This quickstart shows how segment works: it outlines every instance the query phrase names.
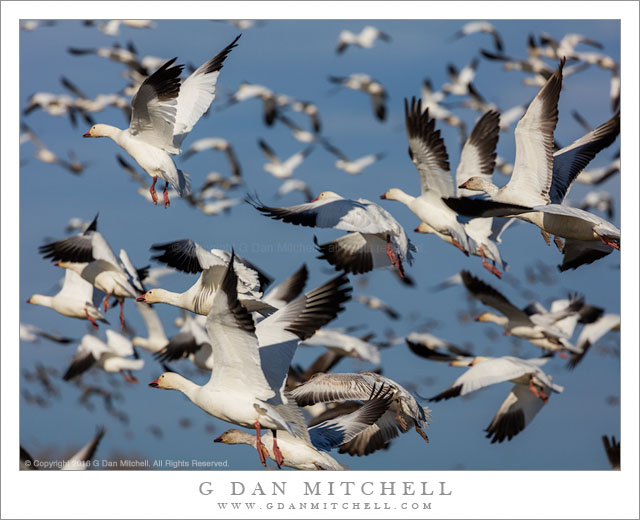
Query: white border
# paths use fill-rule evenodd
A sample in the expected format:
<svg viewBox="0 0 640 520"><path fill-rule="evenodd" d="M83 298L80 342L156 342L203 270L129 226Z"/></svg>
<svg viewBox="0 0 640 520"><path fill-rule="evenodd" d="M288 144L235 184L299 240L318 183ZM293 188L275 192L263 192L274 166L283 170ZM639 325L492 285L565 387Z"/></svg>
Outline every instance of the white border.
<svg viewBox="0 0 640 520"><path fill-rule="evenodd" d="M320 13L324 19L365 18L371 19L456 18L464 12L464 19L574 19L622 19L622 82L624 112L622 116L622 226L626 239L622 256L622 360L622 472L352 472L348 473L244 472L82 472L61 474L17 471L18 359L17 315L15 301L18 290L16 247L20 236L15 221L18 214L17 141L19 122L18 103L18 19L23 18L102 18L106 12L113 18L174 18L177 2L2 2L2 14L2 224L2 325L2 371L2 517L76 518L95 517L185 518L238 517L320 518L348 516L354 518L425 517L530 518L554 517L591 518L638 518L638 201L638 2L366 2L180 2L180 13L197 13L199 18L308 18ZM352 497L361 502L432 502L431 511L337 510L312 511L264 510L259 512L220 510L215 506L231 480L243 481L248 489L258 480L265 486L272 481L287 481L290 491L285 500L299 501L292 491L304 481L446 481L454 495L443 497ZM216 491L211 497L198 494L198 485L211 480ZM352 501L339 495L322 500ZM263 497L273 502L284 501L276 497Z"/></svg>

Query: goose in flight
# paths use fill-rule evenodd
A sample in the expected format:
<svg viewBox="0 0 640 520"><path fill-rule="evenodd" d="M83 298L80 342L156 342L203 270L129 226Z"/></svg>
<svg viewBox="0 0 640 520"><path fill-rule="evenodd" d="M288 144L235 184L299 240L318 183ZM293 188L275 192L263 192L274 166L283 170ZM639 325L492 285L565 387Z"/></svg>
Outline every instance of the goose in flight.
<svg viewBox="0 0 640 520"><path fill-rule="evenodd" d="M167 303L197 314L208 315L211 308L213 296L219 288L232 255L226 251L218 249L207 250L189 238L162 244L153 244L150 250L163 253L151 258L186 273L202 273L197 281L184 293L176 293L159 288L150 289L139 296L136 301L148 303ZM237 257L233 267L237 273L240 301L252 311L273 310L271 306L259 300L265 289L270 283L272 279L246 260Z"/></svg>
<svg viewBox="0 0 640 520"><path fill-rule="evenodd" d="M503 51L503 42L500 34L492 24L482 21L475 21L467 23L458 31L452 36L452 40L457 40L468 35L476 33L485 33L491 35L496 49L499 53Z"/></svg>
<svg viewBox="0 0 640 520"><path fill-rule="evenodd" d="M209 60L182 82L179 77L184 65L173 65L176 58L168 61L154 73L145 79L132 100L132 116L129 128L124 130L105 124L97 124L84 134L85 138L109 137L125 150L153 179L150 191L153 201L157 203L155 184L159 177L165 181L164 194L164 208L170 204L167 192L169 183L182 197L190 193L188 176L176 167L169 154L177 154L181 152L180 146L190 131L209 107L215 96L215 87L220 71L227 56L238 40L239 36L214 57Z"/></svg>
<svg viewBox="0 0 640 520"><path fill-rule="evenodd" d="M425 441L429 442L426 432L431 415L429 408L419 405L413 395L396 382L373 372L362 372L360 373L320 373L313 376L306 382L293 389L291 393L300 406L309 406L314 404L341 401L364 401L370 399L376 389L376 385L387 385L391 392L389 396L391 403L386 412L373 424L354 439L340 447L340 452L358 456L367 455L385 447L391 439L414 428Z"/></svg>
<svg viewBox="0 0 640 520"><path fill-rule="evenodd" d="M353 412L324 421L308 428L309 441L292 436L285 431L279 431L278 436L278 445L283 457L282 465L303 470L346 470L346 466L341 464L327 453L333 449L349 442L376 422L385 412L390 403L383 391L380 396L369 400L361 407ZM228 444L246 444L255 447L256 443L256 437L238 429L232 429L226 431L213 441ZM262 435L261 442L265 457L277 458L269 446L272 442L273 435L270 431ZM380 392L381 388L374 395Z"/></svg>
<svg viewBox="0 0 640 520"><path fill-rule="evenodd" d="M429 116L429 110L422 111L422 101L413 97L410 104L405 97L405 118L409 147L409 155L418 172L421 186L421 195L414 197L397 188L391 188L379 198L386 200L395 200L404 204L423 222L429 227L432 233L450 237L450 242L468 256L469 245L464 227L457 219L456 213L445 204L442 199L453 195L453 185L447 151L439 130L435 130L435 119ZM470 141L468 161L474 156L474 164L469 166L483 166L481 161L489 162L493 151L488 149L489 143L483 149L476 147L477 141Z"/></svg>
<svg viewBox="0 0 640 520"><path fill-rule="evenodd" d="M375 268L395 266L401 276L404 277L403 262L413 263L411 251L415 250L401 225L383 208L365 199L347 200L333 191L324 191L311 202L294 206L276 208L263 205L259 200L250 197L246 201L266 216L285 222L308 227L332 228L346 231L350 233L327 244L319 245L314 237L321 254L320 258L325 259L337 269L356 274L368 272Z"/></svg>
<svg viewBox="0 0 640 520"><path fill-rule="evenodd" d="M95 336L90 334L84 335L71 363L63 376L63 380L68 381L87 371L94 365L108 372L120 372L126 381L137 383L137 379L132 375L132 371L142 369L144 365L144 360L139 358L131 342L124 336L108 328L106 332L107 338L106 343ZM135 359L127 358L133 355Z"/></svg>
<svg viewBox="0 0 640 520"><path fill-rule="evenodd" d="M380 121L384 122L386 118L386 106L387 92L381 84L366 74L359 73L355 73L345 77L329 76L329 81L349 89L363 92L369 95L375 117Z"/></svg>
<svg viewBox="0 0 640 520"><path fill-rule="evenodd" d="M259 139L258 143L262 151L269 161L263 166L264 170L271 174L275 177L281 179L287 179L292 177L295 169L302 164L302 163L312 150L312 145L294 154L284 161L280 160L276 154L267 144L263 139Z"/></svg>
<svg viewBox="0 0 640 520"><path fill-rule="evenodd" d="M428 400L437 402L441 400L465 395L490 385L508 381L516 383L485 431L492 443L510 440L527 426L548 400L551 392L561 393L564 388L553 383L550 377L540 367L546 363L549 358L531 359L521 359L509 356L493 358L479 356L450 363L456 366L469 366L470 368L444 391Z"/></svg>
<svg viewBox="0 0 640 520"><path fill-rule="evenodd" d="M578 175L599 151L613 143L620 131L620 116L619 112L606 122L573 143L553 153L553 134L558 118L557 106L562 83L563 61L531 103L515 129L516 155L513 174L505 187L499 188L486 179L475 176L461 184L460 188L488 193L492 200L446 198L445 203L461 215L470 216L512 216L531 223L540 228L547 243L550 235L585 242L600 241L611 248L619 249L620 230L606 220L578 208L572 208L562 204L568 191Z"/></svg>
<svg viewBox="0 0 640 520"><path fill-rule="evenodd" d="M391 41L391 37L373 26L365 26L360 33L354 33L348 30L344 30L339 34L338 43L336 49L336 54L343 54L351 44L362 48L372 48L375 41L379 39L387 42Z"/></svg>
<svg viewBox="0 0 640 520"><path fill-rule="evenodd" d="M100 311L98 303L94 303L95 288L91 283L82 278L79 274L72 270L66 269L63 284L59 292L52 296L37 294L32 295L27 301L27 303L51 308L62 315L79 319L88 320L91 324L93 328L98 328L97 320L98 321L108 324L108 322Z"/></svg>
<svg viewBox="0 0 640 520"><path fill-rule="evenodd" d="M197 406L209 414L242 427L256 429L256 447L263 466L266 462L261 440L261 427L273 431L273 454L278 465L283 464L283 457L278 447L276 430L284 430L293 436L310 441L300 408L285 389L287 372L299 341L305 339L337 316L351 295L347 277L343 274L294 300L256 325L251 315L238 301L237 282L233 252L219 290L214 295L206 325L213 352L213 365L211 377L205 385L200 386L174 372L166 372L150 383L150 387L180 390Z"/></svg>
<svg viewBox="0 0 640 520"><path fill-rule="evenodd" d="M467 271L461 271L462 282L471 295L485 304L499 311L501 316L486 311L476 318L476 321L485 322L493 322L503 327L506 334L527 339L536 345L547 350L562 352L564 350L579 354L581 350L571 344L568 340L573 330L568 334L565 328L558 326L558 322L569 316L579 313L585 304L583 299L576 297L572 298L560 311L548 313L537 306L520 309L515 306L501 293Z"/></svg>
<svg viewBox="0 0 640 520"><path fill-rule="evenodd" d="M114 296L120 304L120 314L121 328L125 327L123 311L124 299L129 298L135 299L145 291L139 278L145 273L146 269L135 269L124 248L120 252L119 258L116 257L102 234L97 231L97 214L92 223L84 232L62 240L40 246L39 251L45 259L49 258L62 268L73 270L99 290L105 293L103 304L105 313L109 306L109 297Z"/></svg>

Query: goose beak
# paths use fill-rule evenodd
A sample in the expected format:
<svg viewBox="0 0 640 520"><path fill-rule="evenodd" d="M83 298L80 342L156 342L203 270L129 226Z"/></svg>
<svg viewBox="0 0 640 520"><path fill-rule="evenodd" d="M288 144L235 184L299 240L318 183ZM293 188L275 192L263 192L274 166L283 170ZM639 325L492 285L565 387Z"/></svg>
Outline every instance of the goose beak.
<svg viewBox="0 0 640 520"><path fill-rule="evenodd" d="M218 442L222 442L222 435L220 435L220 436L214 439L213 442L218 443Z"/></svg>
<svg viewBox="0 0 640 520"><path fill-rule="evenodd" d="M142 295L136 298L136 302L146 303L145 295Z"/></svg>
<svg viewBox="0 0 640 520"><path fill-rule="evenodd" d="M149 383L148 382L148 386L154 388L158 388L158 379L157 379L153 381Z"/></svg>
<svg viewBox="0 0 640 520"><path fill-rule="evenodd" d="M465 182L463 183L457 187L460 189L462 189L467 188L467 182Z"/></svg>
<svg viewBox="0 0 640 520"><path fill-rule="evenodd" d="M81 136L84 138L88 138L92 137L92 136L90 132L91 131L88 131Z"/></svg>
<svg viewBox="0 0 640 520"><path fill-rule="evenodd" d="M416 226L413 231L415 232L419 232L419 226Z"/></svg>
<svg viewBox="0 0 640 520"><path fill-rule="evenodd" d="M30 300L32 299L30 298L26 300L26 303L30 304L32 302Z"/></svg>
<svg viewBox="0 0 640 520"><path fill-rule="evenodd" d="M383 193L379 198L383 200L386 200L387 196L386 198L386 193Z"/></svg>
<svg viewBox="0 0 640 520"><path fill-rule="evenodd" d="M58 266L59 268L60 264L60 261L57 261L53 263L54 266Z"/></svg>

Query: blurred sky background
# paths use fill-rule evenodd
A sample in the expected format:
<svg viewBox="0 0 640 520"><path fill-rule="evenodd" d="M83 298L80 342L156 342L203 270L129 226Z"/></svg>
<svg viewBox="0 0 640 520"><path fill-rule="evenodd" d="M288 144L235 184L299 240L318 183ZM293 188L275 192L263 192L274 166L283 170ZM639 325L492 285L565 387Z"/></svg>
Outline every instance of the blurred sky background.
<svg viewBox="0 0 640 520"><path fill-rule="evenodd" d="M333 167L335 158L318 145L295 173L317 193L329 189L349 198L365 198L381 204L401 223L419 250L406 272L417 281L415 287L402 286L391 272L379 271L351 278L355 294L378 295L403 315L396 322L353 301L331 326L363 325L381 341L389 330L399 337L421 329L480 354L537 357L542 350L524 341L503 336L498 326L459 320L460 315L485 311L480 303L469 302L463 286L436 293L432 287L465 268L500 290L518 307L536 299L545 305L576 290L608 313L620 313L620 254L616 251L599 262L560 274L556 268L562 258L554 246L546 247L536 227L520 222L505 234L500 252L511 268L501 281L487 273L477 257L467 257L434 236L415 234L418 219L401 203L377 200L390 186L418 194L419 177L408 157L402 98L420 95L421 82L428 77L436 89L446 82L446 63L464 67L483 49L494 50L490 36L478 33L452 43L449 38L465 23L461 20L421 21L270 21L245 31L225 63L210 114L198 123L182 148L201 138L215 136L230 140L238 155L245 183L230 196L257 192L265 204L273 206L303 203L300 193L275 198L280 181L267 174L257 140L261 137L283 158L304 148L281 123L269 128L262 123L261 102L255 99L218 110L242 81L261 84L297 99L313 101L319 108L324 136L351 158L380 151L387 156L355 177ZM228 215L206 216L174 196L169 210L147 203L115 160L117 152L129 157L110 140L82 140L90 125L36 111L21 118L51 150L65 159L69 150L91 165L79 176L35 159L33 143L20 146L20 321L80 340L88 324L24 302L34 293L51 294L63 272L36 252L46 240L63 238L65 225L72 216L90 220L99 212L99 228L115 251L124 247L137 267L150 264L150 245L189 237L207 248L233 248L280 282L306 262L310 272L307 291L335 275L311 247L314 233L322 243L341 236L339 231L302 228L267 219L245 203L234 207ZM554 357L544 368L565 391L554 395L528 427L511 441L492 445L483 433L512 385L498 384L467 397L432 404L429 446L413 430L392 442L390 449L362 458L334 455L355 470L499 469L510 470L566 470L609 469L600 436L620 434L620 383L619 332L607 334L574 371L566 370L564 360ZM79 449L93 434L98 424L108 428L98 452L99 458L121 457L228 460L230 469L261 469L254 448L213 444L211 440L233 426L208 416L178 392L160 392L146 386L164 370L146 351L139 350L146 363L136 385L95 369L83 376L83 384L101 385L123 396L114 405L128 416L127 424L106 413L97 397L92 412L79 404L80 388L61 379L78 344L61 346L44 341L20 344L20 371L33 372L38 363L58 370L52 379L60 395L46 397L47 407L35 406L20 398L20 443L35 456L55 458ZM124 66L96 56L71 56L66 48L108 47L132 41L141 56L151 55L199 66L233 40L240 31L226 22L157 20L154 30L124 28L113 38L74 19L20 34L20 111L36 91L64 94L60 79L64 75L91 97L122 90ZM564 80L555 139L564 146L586 133L569 114L575 109L594 127L610 119L609 72L593 66ZM545 32L558 39L568 33L581 33L603 44L602 52L620 61L620 27L618 21L514 21L493 21L504 39L506 55L525 57L527 35ZM423 396L436 395L465 370L419 359L402 343L382 351L383 374ZM503 64L481 59L474 83L481 94L504 110L529 101L539 88L522 85L523 73L503 70ZM326 78L364 72L381 82L389 93L387 122L374 119L367 95L349 90L336 91ZM231 175L225 155L207 150L184 162L178 155L174 162L190 174L196 190L211 170ZM349 48L342 56L333 52L341 29L358 31L370 23L390 35L392 42L376 42L374 49ZM458 131L439 121L454 172L460 151ZM597 188L613 194L615 226L620 227L620 178L618 174ZM196 277L180 273L162 279L162 287L181 292L192 285ZM126 128L128 123L119 109L110 108L93 115L96 121ZM140 336L147 333L131 299L125 303L125 318ZM512 162L514 157L514 133L501 133L497 153ZM172 323L181 311L157 304L168 336L178 332ZM305 366L323 351L318 348L299 348L293 363ZM344 372L374 369L372 364L346 358L335 371ZM620 147L619 140L593 160L590 167L607 165ZM188 361L172 366L203 384L210 374L190 370ZM568 198L578 203L591 188L575 183ZM455 109L470 130L479 114L467 109ZM21 377L21 391L43 394L38 385ZM286 114L307 129L306 116ZM106 314L112 325L118 326L117 309ZM503 186L509 178L495 173L494 182ZM153 424L162 429L161 439L151 434Z"/></svg>

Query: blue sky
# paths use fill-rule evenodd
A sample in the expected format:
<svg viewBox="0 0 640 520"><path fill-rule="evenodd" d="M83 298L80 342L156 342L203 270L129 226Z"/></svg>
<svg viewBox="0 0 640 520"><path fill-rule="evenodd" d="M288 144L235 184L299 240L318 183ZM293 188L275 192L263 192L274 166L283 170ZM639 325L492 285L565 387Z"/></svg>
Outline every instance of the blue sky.
<svg viewBox="0 0 640 520"><path fill-rule="evenodd" d="M271 21L245 32L225 63L211 114L200 121L184 145L210 135L230 140L242 165L245 183L233 196L256 191L269 206L301 203L299 195L274 198L279 182L262 169L264 159L256 143L261 137L284 158L303 148L281 124L269 129L262 124L260 103L255 99L218 111L224 100L243 80L263 84L277 92L318 104L325 136L350 157L385 151L386 157L355 177L333 168L334 158L318 145L296 172L317 193L329 188L347 197L374 200L389 187L399 187L413 194L419 189L417 172L407 157L402 98L419 95L422 80L429 77L436 88L445 82L447 62L463 67L483 48L493 49L489 36L478 34L456 42L448 41L463 21L377 21L373 24L393 37L369 50L351 48L341 57L333 52L341 29L360 30L367 21ZM207 247L233 247L280 281L306 262L310 271L309 290L333 275L310 248L313 232L264 218L246 204L234 207L230 215L207 217L175 198L167 211L144 201L114 158L121 150L109 140L82 140L88 124L73 128L67 120L36 111L23 119L54 153L64 157L70 149L90 165L80 177L35 160L31 143L21 146L20 195L20 320L79 339L86 331L86 324L25 303L32 293L47 293L63 273L38 255L37 248L47 237L61 238L66 221L75 216L90 219L100 211L99 228L114 249L125 248L136 265L148 265L150 244L188 237ZM429 446L413 431L394 441L390 449L365 458L337 457L354 469L608 469L600 437L620 434L620 396L620 359L594 350L574 372L568 372L560 359L552 359L545 368L566 391L551 400L528 427L511 442L491 446L483 432L511 387L505 382L466 398L433 404ZM468 269L503 292L515 305L526 305L534 294L544 305L575 290L610 313L620 313L620 255L616 252L596 263L563 274L554 269L561 257L554 247L546 247L536 228L520 223L507 233L500 251L512 268L502 282L487 274L477 258L468 258L435 237L413 234L418 219L403 206L390 201L380 203L397 218L419 250L408 274L417 280L416 288L402 287L388 271L352 278L355 293L378 295L404 315L397 323L352 301L333 326L362 325L382 337L388 328L403 337L427 322L438 323L430 332L454 343L471 346L478 354L536 356L541 352L529 343L514 344L490 324L460 323L456 317L470 306L462 287L434 294L429 288L462 269ZM147 353L141 353L147 362L136 386L94 371L85 376L85 383L115 385L124 398L116 405L131 418L127 426L104 413L99 401L92 412L78 405L79 389L54 377L61 396L44 409L20 401L20 440L33 454L60 455L84 444L100 423L109 429L99 452L103 458L117 454L153 458L229 460L230 469L259 469L254 449L213 444L212 439L232 426L207 416L177 392L157 392L145 386L163 370ZM227 24L204 21L158 21L155 30L121 29L119 37L109 37L74 20L20 34L20 109L35 91L64 93L59 78L64 75L90 96L123 89L122 66L94 56L71 56L66 47L103 47L132 40L141 55L152 55L198 66L233 40L239 30ZM569 114L576 109L595 127L609 118L609 73L594 66L564 81L556 139L566 145L585 133ZM620 60L620 30L617 21L497 21L508 55L525 56L526 35L546 32L559 39L566 33L582 33L602 43L604 53ZM437 394L459 376L461 370L418 359L402 344L382 351L383 374L428 396ZM486 98L504 109L531 100L538 88L522 86L523 74L503 71L501 64L480 60L475 85ZM380 81L389 92L387 122L374 120L367 97L360 93L343 90L333 93L327 75L344 75L365 72ZM31 371L38 362L64 372L76 346L61 347L43 342L20 345L20 368ZM177 165L189 173L196 188L211 170L229 174L224 155L207 151ZM459 158L458 133L439 121L454 170ZM541 264L554 272L550 285L527 282L526 272ZM613 223L620 227L620 183L618 175L599 188L612 193L616 208ZM121 111L109 109L94 115L95 121L126 127ZM182 291L195 281L190 275L176 274L163 280L168 289ZM514 153L513 134L502 133L497 152L512 162ZM130 301L124 306L128 322L142 335L145 327ZM171 324L179 311L158 305L168 335L178 331ZM348 359L337 366L340 372L373 369L373 365ZM300 349L294 361L304 365L322 352L318 349ZM599 155L591 166L605 165L619 148L619 141ZM568 198L579 203L589 188L576 184ZM456 112L471 127L478 114L462 108ZM314 229L321 242L336 238L340 232ZM613 332L601 342L617 350L620 336ZM159 425L164 433L162 440L149 434L149 425ZM282 252L282 244L302 246L297 254ZM193 375L201 383L209 377L205 373ZM178 424L185 417L192 424L186 429ZM307 121L294 113L293 118L304 126ZM496 174L497 185L509 179ZM107 316L116 325L116 310ZM36 389L22 379L23 388Z"/></svg>

